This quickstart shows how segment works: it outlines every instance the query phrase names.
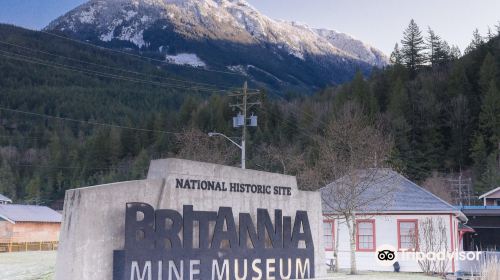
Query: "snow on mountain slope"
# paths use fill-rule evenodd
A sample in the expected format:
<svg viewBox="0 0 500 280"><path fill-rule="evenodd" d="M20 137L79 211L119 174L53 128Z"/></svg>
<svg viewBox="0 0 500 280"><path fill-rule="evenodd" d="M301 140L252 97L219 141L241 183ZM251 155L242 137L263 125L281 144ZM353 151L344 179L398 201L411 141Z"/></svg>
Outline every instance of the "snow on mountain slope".
<svg viewBox="0 0 500 280"><path fill-rule="evenodd" d="M193 53L203 64L195 63L197 67L210 65L207 56L203 57L198 42L212 42L206 46L220 52L229 43L233 44L233 49L239 49L236 45L249 46L262 52L273 53L276 60L288 61L290 55L306 64L298 67L307 71L313 62L326 70L334 66L336 73L332 73L331 82L339 82L344 75L334 75L344 67L365 69L372 66L380 67L386 65L388 60L381 52L366 44L347 35L333 31L313 29L298 23L273 20L259 12L244 0L91 0L60 17L47 26L45 30L62 32L77 38L87 40L95 38L103 42L128 42L140 50L147 50L154 46L158 52L159 41L163 40L159 52L174 56L180 53ZM226 58L217 63L224 67L253 64L253 61L240 61L233 57L234 62ZM240 60L251 51L243 49ZM194 45L198 46L197 51L188 48ZM271 70L259 65L261 69L271 72ZM175 58L168 61L175 63Z"/></svg>
<svg viewBox="0 0 500 280"><path fill-rule="evenodd" d="M367 62L373 65L378 67L382 67L389 64L389 60L387 56L379 50L359 40L358 40L347 34L338 32L333 30L321 29L315 29L314 31L320 36L328 40L331 44L340 49L346 52L359 59Z"/></svg>

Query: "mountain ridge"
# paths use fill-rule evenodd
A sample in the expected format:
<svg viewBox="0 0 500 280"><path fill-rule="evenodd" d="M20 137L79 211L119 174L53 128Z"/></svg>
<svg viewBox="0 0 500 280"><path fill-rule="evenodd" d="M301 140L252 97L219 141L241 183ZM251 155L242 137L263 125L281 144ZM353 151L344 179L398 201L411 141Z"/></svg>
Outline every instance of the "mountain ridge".
<svg viewBox="0 0 500 280"><path fill-rule="evenodd" d="M270 78L277 89L282 86L319 87L348 81L359 70L367 74L374 67L383 67L388 64L388 59L382 52L346 34L331 30L315 29L293 22L274 20L262 14L244 0L205 0L201 1L187 0L91 0L70 11L49 24L44 31L57 32L82 40L92 41L118 48L128 48L158 56L170 63L188 64L195 67L214 68L243 72L255 80L268 85ZM191 60L179 60L174 57L180 55L191 57Z"/></svg>

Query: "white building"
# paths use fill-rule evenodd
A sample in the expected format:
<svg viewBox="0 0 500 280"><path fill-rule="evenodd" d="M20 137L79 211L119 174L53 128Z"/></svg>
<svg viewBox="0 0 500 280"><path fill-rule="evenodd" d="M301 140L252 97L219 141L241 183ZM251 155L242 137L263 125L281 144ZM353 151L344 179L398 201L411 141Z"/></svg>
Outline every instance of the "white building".
<svg viewBox="0 0 500 280"><path fill-rule="evenodd" d="M442 236L441 251L453 252L462 249L459 245L459 224L468 221L461 211L394 171L386 169L374 169L377 173L377 180L372 180L369 186L362 186L355 195L359 195L363 205L356 213L356 259L357 269L361 271L393 271L393 262L398 261L401 271L408 272L422 272L414 253L403 255L402 251L407 250L421 252L429 252L425 248L425 235L422 231L430 227L425 226L425 221L432 221L433 225L442 224L439 236ZM350 243L349 232L345 222L337 215L339 207L338 203L345 204L353 194L335 191L339 186L342 179L332 183L321 189L323 201L324 227L325 244L327 263L333 263L335 246L338 241L338 261L340 269L350 269ZM388 264L377 261L378 250L376 249L386 245L392 247L396 254L396 259ZM457 259L453 258L445 264L447 273L455 273L457 266ZM333 195L340 196L345 196L345 200L333 199ZM438 234L433 232L433 236L438 240Z"/></svg>
<svg viewBox="0 0 500 280"><path fill-rule="evenodd" d="M0 204L7 204L12 203L12 200L9 198L1 194L0 195Z"/></svg>

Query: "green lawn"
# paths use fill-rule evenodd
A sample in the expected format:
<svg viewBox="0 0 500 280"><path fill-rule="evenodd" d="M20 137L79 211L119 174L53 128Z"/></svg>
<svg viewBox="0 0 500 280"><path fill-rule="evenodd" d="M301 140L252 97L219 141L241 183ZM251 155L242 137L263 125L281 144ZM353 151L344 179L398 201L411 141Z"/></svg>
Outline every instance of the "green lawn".
<svg viewBox="0 0 500 280"><path fill-rule="evenodd" d="M54 274L56 258L56 251L43 251L41 252L29 252L7 253L0 253L0 279L5 280L48 280L54 278Z"/></svg>

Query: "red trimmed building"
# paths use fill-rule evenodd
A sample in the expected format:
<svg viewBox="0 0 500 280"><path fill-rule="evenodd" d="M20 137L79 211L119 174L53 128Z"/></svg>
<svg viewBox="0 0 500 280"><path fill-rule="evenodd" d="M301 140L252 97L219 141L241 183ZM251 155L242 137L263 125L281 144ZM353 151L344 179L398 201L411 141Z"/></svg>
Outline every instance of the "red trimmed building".
<svg viewBox="0 0 500 280"><path fill-rule="evenodd" d="M362 200L366 201L356 215L356 262L358 271L394 271L393 265L381 265L377 260L378 252L377 248L390 246L394 251L401 270L407 272L422 272L417 260L402 259L401 251L418 251L427 252L424 239L430 228L424 224L431 221L435 228L444 228L444 233L440 247L442 251L451 252L462 250L461 241L463 227L461 225L467 221L466 217L461 211L394 171L387 169L376 169L377 176L382 179L373 181L374 186L364 187L363 192L359 194ZM331 264L335 258L334 252L336 243L338 243L338 261L340 269L350 269L350 245L349 230L344 220L340 218L338 209L344 209L338 202L344 203L343 200L335 199L331 196L339 194L335 189L342 185L342 179L332 183L321 189L323 201L324 229L324 241L326 253L327 263ZM457 269L458 261L454 258L448 262L446 269L447 273L454 273ZM378 197L388 189L392 190L388 196ZM345 194L347 199L351 194ZM437 232L432 234L438 236Z"/></svg>

